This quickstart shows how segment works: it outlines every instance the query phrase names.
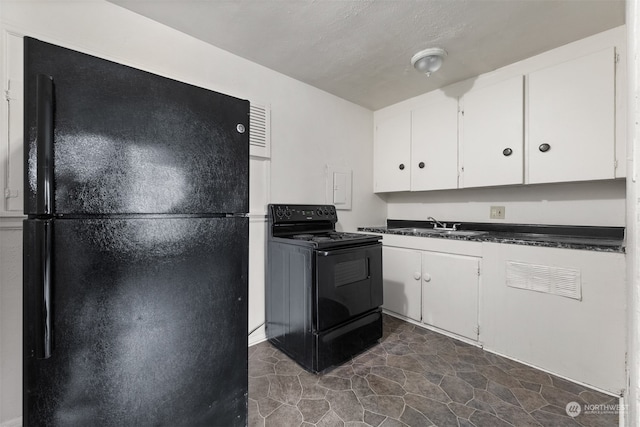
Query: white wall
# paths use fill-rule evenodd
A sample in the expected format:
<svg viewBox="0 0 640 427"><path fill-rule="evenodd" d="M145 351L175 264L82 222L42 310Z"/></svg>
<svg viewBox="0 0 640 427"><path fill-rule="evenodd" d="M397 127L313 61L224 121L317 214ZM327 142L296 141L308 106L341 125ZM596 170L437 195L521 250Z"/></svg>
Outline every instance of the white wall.
<svg viewBox="0 0 640 427"><path fill-rule="evenodd" d="M22 352L22 253L22 230L18 227L7 227L0 229L0 382L0 423L19 416L21 412Z"/></svg>
<svg viewBox="0 0 640 427"><path fill-rule="evenodd" d="M628 0L626 8L627 32L627 39L629 52L628 75L628 153L627 159L629 175L627 179L627 283L628 360L627 373L628 385L625 402L628 406L625 422L627 426L636 426L640 417L640 260L639 256L640 242L640 185L638 179L640 167L637 160L640 153L640 60L639 56L640 40L640 6L638 0Z"/></svg>
<svg viewBox="0 0 640 427"><path fill-rule="evenodd" d="M385 197L388 202L388 218L399 219L426 220L429 215L443 221L542 224L556 224L602 226L625 226L625 181L621 179L613 181L597 181L589 182L500 187L427 192L390 194ZM505 206L505 220L489 219L491 205Z"/></svg>
<svg viewBox="0 0 640 427"><path fill-rule="evenodd" d="M271 106L272 161L251 160L251 227L250 252L249 327L253 328L264 320L264 220L264 204L269 201L293 203L325 203L325 165L353 169L353 210L339 212L339 228L353 230L360 225L384 222L385 202L372 193L372 112L307 85L248 61L104 1L4 2L0 4L0 22L2 29L26 35L241 98ZM7 224L16 222L8 212L0 212L0 278L0 367L0 424L21 416L21 245L20 230L9 230ZM0 71L4 76L6 58L2 57ZM265 335L259 330L253 340ZM1 140L0 149L4 149L7 141ZM2 47L7 37L2 31ZM4 163L0 175L5 175Z"/></svg>

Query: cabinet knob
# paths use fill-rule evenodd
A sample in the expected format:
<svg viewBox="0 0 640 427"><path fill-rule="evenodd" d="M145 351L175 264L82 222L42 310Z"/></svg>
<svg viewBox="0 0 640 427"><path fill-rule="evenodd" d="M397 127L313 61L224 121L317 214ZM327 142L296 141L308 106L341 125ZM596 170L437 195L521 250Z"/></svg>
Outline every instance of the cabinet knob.
<svg viewBox="0 0 640 427"><path fill-rule="evenodd" d="M405 167L404 164L400 164L399 167L400 170L404 170Z"/></svg>
<svg viewBox="0 0 640 427"><path fill-rule="evenodd" d="M513 152L514 151L510 148L505 148L502 153L503 153L503 155L507 157L511 155Z"/></svg>
<svg viewBox="0 0 640 427"><path fill-rule="evenodd" d="M551 147L549 144L545 143L544 143L539 146L539 150L544 153L545 152L549 151Z"/></svg>
<svg viewBox="0 0 640 427"><path fill-rule="evenodd" d="M428 274L424 274L423 278L425 282L430 282L431 280L431 276Z"/></svg>
<svg viewBox="0 0 640 427"><path fill-rule="evenodd" d="M424 162L420 162L418 165L420 169L423 169L425 167L425 163Z"/></svg>
<svg viewBox="0 0 640 427"><path fill-rule="evenodd" d="M414 279L416 280L420 280L421 278L421 273L419 272L414 272Z"/></svg>

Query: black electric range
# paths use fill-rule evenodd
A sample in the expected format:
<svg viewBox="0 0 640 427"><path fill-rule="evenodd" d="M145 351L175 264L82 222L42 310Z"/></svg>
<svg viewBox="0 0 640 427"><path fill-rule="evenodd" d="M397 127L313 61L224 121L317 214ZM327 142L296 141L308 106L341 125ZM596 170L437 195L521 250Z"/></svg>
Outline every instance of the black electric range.
<svg viewBox="0 0 640 427"><path fill-rule="evenodd" d="M267 338L277 347L306 369L315 373L322 372L348 360L356 354L375 344L382 335L382 248L379 235L342 232L336 231L337 215L335 207L331 205L291 205L275 204L269 206L269 221L267 257L268 272L267 276L266 321Z"/></svg>

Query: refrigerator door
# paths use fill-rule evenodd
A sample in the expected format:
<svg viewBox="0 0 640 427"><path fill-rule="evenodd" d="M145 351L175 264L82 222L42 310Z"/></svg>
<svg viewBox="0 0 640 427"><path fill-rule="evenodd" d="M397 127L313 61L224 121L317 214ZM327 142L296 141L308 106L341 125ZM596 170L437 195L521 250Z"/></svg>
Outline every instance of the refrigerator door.
<svg viewBox="0 0 640 427"><path fill-rule="evenodd" d="M24 426L245 426L247 410L247 300L248 218L187 218L137 219L80 219L26 220L25 225L24 370ZM47 306L52 326L47 330L53 335L49 357L42 351L45 320L42 315L42 286L38 267L48 256L54 266L49 286L53 301ZM33 243L50 232L51 251L42 250Z"/></svg>
<svg viewBox="0 0 640 427"><path fill-rule="evenodd" d="M248 212L249 124L249 102L26 37L25 42L25 214L42 215L45 204L36 197L39 188L49 188L54 215L178 213L184 214ZM50 162L43 161L43 156L50 157Z"/></svg>

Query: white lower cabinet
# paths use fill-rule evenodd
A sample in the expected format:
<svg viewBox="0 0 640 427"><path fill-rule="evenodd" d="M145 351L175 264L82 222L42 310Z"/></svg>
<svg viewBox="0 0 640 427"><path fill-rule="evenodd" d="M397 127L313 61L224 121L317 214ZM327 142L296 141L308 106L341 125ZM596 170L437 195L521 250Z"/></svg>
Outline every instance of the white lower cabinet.
<svg viewBox="0 0 640 427"><path fill-rule="evenodd" d="M625 254L617 253L483 242L466 242L444 239L389 235L384 234L383 241L384 308L388 311L455 335L477 341L485 349L582 383L616 394L621 394L625 387L626 324Z"/></svg>
<svg viewBox="0 0 640 427"><path fill-rule="evenodd" d="M461 336L475 340L478 340L478 298L480 263L480 258L432 252L422 252L422 322Z"/></svg>
<svg viewBox="0 0 640 427"><path fill-rule="evenodd" d="M383 293L384 301L383 308L387 310L401 315L417 321L421 321L421 255L420 251L399 248L387 247L383 247Z"/></svg>
<svg viewBox="0 0 640 427"><path fill-rule="evenodd" d="M384 309L410 319L416 320L454 334L474 340L478 340L478 295L480 258L476 257L413 249L383 246L383 269Z"/></svg>
<svg viewBox="0 0 640 427"><path fill-rule="evenodd" d="M483 243L483 261L480 323L484 348L525 362L556 374L617 394L625 389L626 321L625 254L592 251L487 243Z"/></svg>

